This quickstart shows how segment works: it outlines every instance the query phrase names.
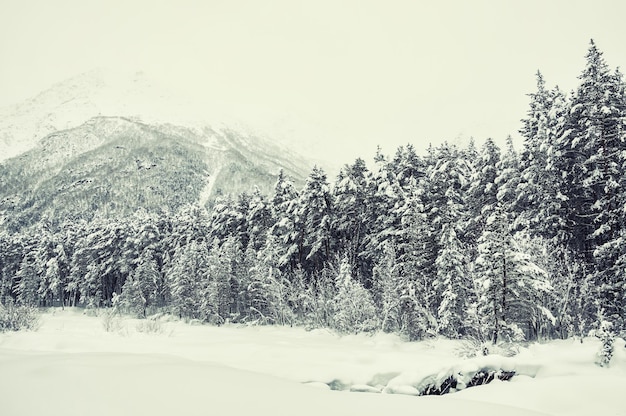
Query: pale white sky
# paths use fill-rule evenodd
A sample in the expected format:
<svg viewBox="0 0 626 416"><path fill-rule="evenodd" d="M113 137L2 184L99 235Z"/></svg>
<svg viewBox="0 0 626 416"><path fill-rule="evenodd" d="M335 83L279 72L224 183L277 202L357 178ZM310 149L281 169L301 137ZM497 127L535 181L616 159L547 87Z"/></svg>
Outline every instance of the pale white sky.
<svg viewBox="0 0 626 416"><path fill-rule="evenodd" d="M626 66L626 3L620 0L562 1L392 1L203 0L143 1L119 0L96 1L80 0L0 0L0 107L28 98L62 80L100 66L143 71L171 87L208 103L222 105L254 125L307 143L310 154L348 162L358 155L370 160L378 143L389 154L399 145L411 142L421 151L429 144L475 137L480 142L489 136L502 142L508 134L516 135L529 102L526 94L535 90L535 71L540 68L550 86L557 84L569 91L576 86L590 38L594 38L611 67Z"/></svg>

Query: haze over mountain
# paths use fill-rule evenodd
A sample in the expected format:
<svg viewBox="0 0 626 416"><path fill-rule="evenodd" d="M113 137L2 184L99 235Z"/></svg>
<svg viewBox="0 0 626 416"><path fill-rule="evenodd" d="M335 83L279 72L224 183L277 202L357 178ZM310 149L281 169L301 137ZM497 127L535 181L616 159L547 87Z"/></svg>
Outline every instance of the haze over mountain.
<svg viewBox="0 0 626 416"><path fill-rule="evenodd" d="M121 116L158 124L167 123L202 129L209 125L214 128L227 128L239 131L245 135L259 135L259 129L255 130L232 111L227 110L225 105L200 103L181 93L175 92L142 72L128 72L99 68L62 81L33 97L15 105L0 109L0 142L3 150L0 154L0 161L12 157L34 147L37 142L49 133L75 127L96 116Z"/></svg>
<svg viewBox="0 0 626 416"><path fill-rule="evenodd" d="M167 209L172 211L187 203L211 204L217 196L252 191L257 187L264 193L269 193L281 168L297 183L302 183L313 163L285 147L254 135L240 123L221 114L196 108L153 84L140 72L129 78L117 77L103 71L93 71L60 83L37 96L0 113L0 172L0 212L18 228L46 218L82 217L86 214L126 215L141 207L150 210ZM214 115L216 122L211 124L202 120Z"/></svg>

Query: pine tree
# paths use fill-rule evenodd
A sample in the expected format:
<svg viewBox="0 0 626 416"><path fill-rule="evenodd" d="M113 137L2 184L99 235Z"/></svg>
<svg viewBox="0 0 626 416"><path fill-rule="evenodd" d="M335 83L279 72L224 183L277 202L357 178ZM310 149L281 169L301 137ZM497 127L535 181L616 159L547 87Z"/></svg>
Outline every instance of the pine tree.
<svg viewBox="0 0 626 416"><path fill-rule="evenodd" d="M122 288L122 292L117 301L124 310L138 317L146 317L146 312L147 300L142 289L140 280L136 278L134 274L130 274L126 280Z"/></svg>
<svg viewBox="0 0 626 416"><path fill-rule="evenodd" d="M439 331L447 336L456 337L467 334L467 328L464 328L464 324L467 320L465 315L468 308L469 292L471 283L468 278L467 264L468 260L455 231L453 224L444 224L440 241L441 249L435 262L437 270L436 285L441 292L441 301L437 310Z"/></svg>
<svg viewBox="0 0 626 416"><path fill-rule="evenodd" d="M206 290L209 281L208 252L205 242L191 241L189 244L177 251L174 258L173 267L169 270L168 279L172 300L172 307L175 313L181 318L200 319L212 316L215 312L215 305L211 303L203 303L203 299L207 298Z"/></svg>
<svg viewBox="0 0 626 416"><path fill-rule="evenodd" d="M234 281L235 277L233 272L235 263L238 261L239 249L237 237L231 237L224 242L221 247L213 246L209 254L209 263L211 284L214 298L213 302L216 306L217 318L221 324L230 318L231 312L231 306L234 302L233 291L237 291L238 285Z"/></svg>
<svg viewBox="0 0 626 416"><path fill-rule="evenodd" d="M400 207L398 216L401 220L400 229L396 232L397 250L397 264L399 273L401 277L399 289L401 302L400 310L401 332L412 340L420 339L437 329L436 313L439 302L433 283L436 272L435 265L436 256L439 249L436 237L434 225L428 221L428 217L421 202L421 189L417 184L413 184L404 198L404 204Z"/></svg>
<svg viewBox="0 0 626 416"><path fill-rule="evenodd" d="M279 267L284 271L287 269L295 270L301 257L303 233L302 222L298 214L298 208L299 196L292 183L285 175L282 169L279 172L277 183L275 184L273 196L271 200L271 214L274 222L269 231L276 239L278 245L279 255Z"/></svg>
<svg viewBox="0 0 626 416"><path fill-rule="evenodd" d="M333 223L331 227L335 233L336 247L338 252L347 254L350 263L354 265L353 274L363 283L371 286L370 275L370 266L360 255L364 249L364 239L368 231L366 213L366 195L368 184L368 171L364 161L359 158L351 165L347 165L341 170L333 188Z"/></svg>
<svg viewBox="0 0 626 416"><path fill-rule="evenodd" d="M18 270L20 265L23 251L22 246L18 240L19 234L10 234L4 231L0 231L0 304L4 304L13 301L15 295L14 290L14 277Z"/></svg>
<svg viewBox="0 0 626 416"><path fill-rule="evenodd" d="M247 228L246 232L249 237L249 242L255 250L259 250L265 242L266 235L272 226L274 220L272 216L272 211L271 206L266 199L261 193L257 187L251 197L249 212L247 213L246 224Z"/></svg>
<svg viewBox="0 0 626 416"><path fill-rule="evenodd" d="M587 64L580 77L581 82L572 97L571 108L564 127L564 131L557 142L555 167L565 180L567 187L562 190L567 202L564 216L569 228L566 243L569 249L581 257L593 273L598 293L608 318L615 323L619 322L624 312L622 283L616 280L615 265L620 256L619 244L620 234L623 227L622 196L620 185L623 181L622 160L625 144L625 104L623 82L619 73L612 74L593 40L586 56Z"/></svg>
<svg viewBox="0 0 626 416"><path fill-rule="evenodd" d="M303 230L302 238L299 249L300 253L299 262L307 273L312 274L323 269L326 262L330 260L332 237L332 199L325 172L320 167L314 167L307 180L300 197L298 216L302 222Z"/></svg>
<svg viewBox="0 0 626 416"><path fill-rule="evenodd" d="M41 286L39 291L42 297L48 298L48 303L51 305L55 298L61 301L63 307L63 294L64 290L59 262L57 258L53 257L46 262L45 270L42 282L46 282L45 285Z"/></svg>
<svg viewBox="0 0 626 416"><path fill-rule="evenodd" d="M484 230L486 220L494 211L497 204L497 188L496 181L498 174L497 165L500 161L501 155L500 149L492 139L487 139L481 148L478 159L473 164L470 170L472 174L469 185L467 201L468 218L467 231L464 235L464 243L467 245L473 258L476 253L476 243Z"/></svg>
<svg viewBox="0 0 626 416"><path fill-rule="evenodd" d="M499 203L504 205L510 217L511 223L518 213L523 207L516 207L515 203L518 190L518 186L520 182L520 170L518 156L513 144L512 136L507 136L506 149L499 162L495 165L498 173L495 182L497 189L496 197Z"/></svg>
<svg viewBox="0 0 626 416"><path fill-rule="evenodd" d="M612 216L606 217L615 207L613 197L619 180L615 160L621 142L620 132L623 126L623 98L619 97L620 84L616 77L611 74L602 54L592 41L586 57L587 65L580 77L581 83L572 98L571 109L558 144L560 160L560 171L570 183L570 187L565 192L568 202L567 220L573 225L569 243L575 252L582 253L588 261L592 260L594 247L607 241L616 228Z"/></svg>
<svg viewBox="0 0 626 416"><path fill-rule="evenodd" d="M287 303L294 316L295 322L299 324L309 324L310 316L314 302L311 293L311 288L307 285L305 273L301 269L297 269L289 276L287 291Z"/></svg>
<svg viewBox="0 0 626 416"><path fill-rule="evenodd" d="M35 267L38 271L39 281L38 295L44 305L51 305L55 294L58 290L60 283L60 273L58 265L54 260L54 237L47 225L44 223L37 226L34 232L38 234L39 238L34 248L34 255Z"/></svg>
<svg viewBox="0 0 626 416"><path fill-rule="evenodd" d="M395 239L400 229L400 223L401 219L393 209L403 204L403 194L396 176L393 172L390 164L379 150L375 158L375 167L372 172L366 192L365 210L365 222L368 226L368 231L364 238L364 249L360 256L368 263L375 264L382 255L385 243L395 243Z"/></svg>
<svg viewBox="0 0 626 416"><path fill-rule="evenodd" d="M524 147L520 157L520 182L517 188L517 197L515 203L520 212L516 219L515 228L524 229L533 234L547 238L554 239L554 243L560 245L566 228L563 216L566 200L561 190L565 187L562 176L556 168L559 164L559 153L556 149L557 139L563 131L567 110L567 98L557 87L551 90L547 90L542 74L537 72L537 92L530 94L531 100L530 107L526 118L522 121L524 125L520 132L524 138Z"/></svg>
<svg viewBox="0 0 626 416"><path fill-rule="evenodd" d="M28 251L21 262L19 269L15 276L17 283L15 287L15 292L19 304L29 306L37 306L39 302L38 290L40 283L39 269L37 267L34 251Z"/></svg>
<svg viewBox="0 0 626 416"><path fill-rule="evenodd" d="M373 288L374 300L378 307L380 319L380 328L386 332L394 332L400 330L400 307L401 305L400 294L398 290L401 286L401 278L398 273L396 254L394 247L390 242L385 242L383 248L383 255L373 270L373 279L375 283Z"/></svg>
<svg viewBox="0 0 626 416"><path fill-rule="evenodd" d="M167 239L168 245L173 252L193 241L207 241L209 235L216 236L227 235L233 227L226 221L226 225L216 219L219 215L221 209L229 208L227 204L222 204L218 201L210 218L205 208L195 205L187 205L182 207L176 212L171 220L171 232ZM219 227L216 223L220 223Z"/></svg>
<svg viewBox="0 0 626 416"><path fill-rule="evenodd" d="M605 319L602 310L598 315L598 328L596 331L596 337L600 339L601 343L601 347L597 354L596 361L597 364L602 367L608 367L613 356L614 352L614 348L615 334L612 322Z"/></svg>
<svg viewBox="0 0 626 416"><path fill-rule="evenodd" d="M334 300L334 304L336 311L334 315L334 328L341 333L355 333L373 331L378 327L376 309L370 293L358 282L353 279L351 275L352 266L345 255L340 264L339 272L336 277L336 286L338 290Z"/></svg>
<svg viewBox="0 0 626 416"><path fill-rule="evenodd" d="M152 248L146 248L141 254L137 261L136 267L126 280L122 288L122 292L120 296L121 305L127 310L137 316L142 317L146 317L147 307L156 306L162 297L163 285L163 277L158 269Z"/></svg>
<svg viewBox="0 0 626 416"><path fill-rule="evenodd" d="M507 224L507 217L502 206L498 205L494 213L489 217L484 231L479 240L479 255L476 261L477 268L476 272L479 298L478 312L483 322L487 323L492 342L495 344L502 340L517 340L531 336L536 337L537 322L542 314L552 315L542 303L546 294L552 290L546 271L537 265L529 254L523 239L516 239L510 234ZM530 329L524 331L525 326Z"/></svg>
<svg viewBox="0 0 626 416"><path fill-rule="evenodd" d="M293 315L287 301L288 293L288 282L282 274L278 266L278 257L274 238L270 235L267 239L265 245L261 251L257 253L255 264L252 270L250 283L248 287L248 292L250 299L250 308L251 316L255 318L260 323L266 324L271 323L280 325L293 324Z"/></svg>

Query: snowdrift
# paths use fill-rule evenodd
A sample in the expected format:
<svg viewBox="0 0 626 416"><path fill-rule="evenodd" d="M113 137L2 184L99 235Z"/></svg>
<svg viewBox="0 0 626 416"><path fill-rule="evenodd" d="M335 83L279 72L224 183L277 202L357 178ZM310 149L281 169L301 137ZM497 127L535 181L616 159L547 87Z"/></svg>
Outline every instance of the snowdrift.
<svg viewBox="0 0 626 416"><path fill-rule="evenodd" d="M594 366L594 356L599 344L593 338L581 343L572 340L531 345L514 358L490 356L461 361L455 354L458 343L447 340L408 343L390 335L340 337L325 330L307 332L298 328L260 327L213 327L163 321L161 331L145 332L145 321L122 319L114 332L105 332L102 317L85 316L80 310L67 310L45 315L37 332L0 333L0 401L3 415L114 415L229 414L286 415L382 414L475 415L503 414L512 415L551 415L626 414L620 395L626 387L626 355L623 341L619 340L610 369ZM454 374L463 383L485 368L516 373L509 382L494 380L488 384L441 396L411 397L415 390L444 381ZM334 382L336 387L341 383L346 391L331 391L329 385ZM377 391L402 394L369 394Z"/></svg>

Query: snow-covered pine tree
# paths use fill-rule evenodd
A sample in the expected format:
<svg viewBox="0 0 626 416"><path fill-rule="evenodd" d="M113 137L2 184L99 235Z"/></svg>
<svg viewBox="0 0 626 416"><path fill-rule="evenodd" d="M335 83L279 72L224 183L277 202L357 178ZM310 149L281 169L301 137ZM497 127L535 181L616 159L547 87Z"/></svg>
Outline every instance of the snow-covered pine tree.
<svg viewBox="0 0 626 416"><path fill-rule="evenodd" d="M367 332L375 330L378 326L376 308L372 299L370 292L351 276L352 268L346 255L341 261L338 273L335 282L337 289L337 293L334 300L335 311L334 318L334 328L341 333L352 333Z"/></svg>
<svg viewBox="0 0 626 416"><path fill-rule="evenodd" d="M373 273L373 277L374 285L372 289L374 301L378 308L378 314L380 318L380 328L385 332L394 332L400 330L400 317L401 295L399 291L401 287L401 279L398 273L398 268L396 262L396 252L391 242L388 241L383 244L383 253L378 263L374 266Z"/></svg>
<svg viewBox="0 0 626 416"><path fill-rule="evenodd" d="M59 300L63 307L63 298L64 290L63 279L59 265L59 261L57 257L52 257L46 262L45 269L42 280L46 282L44 291L42 291L42 286L40 286L40 294L47 299L45 303L52 305L55 300Z"/></svg>
<svg viewBox="0 0 626 416"><path fill-rule="evenodd" d="M138 317L145 318L146 312L147 300L142 289L140 280L136 278L134 273L131 273L127 278L122 288L122 293L115 299L114 306L117 306L121 308L126 312Z"/></svg>
<svg viewBox="0 0 626 416"><path fill-rule="evenodd" d="M594 284L608 318L617 324L623 314L623 295L620 290L621 282L617 281L614 267L620 256L617 242L623 226L622 195L620 184L623 180L622 159L626 146L624 122L626 105L621 74L611 72L596 44L592 40L586 56L586 65L580 77L580 83L571 100L571 108L565 122L563 134L558 138L556 149L558 156L554 161L555 170L564 178L562 193L567 200L564 215L569 231L565 242L570 250L582 259L594 277ZM588 319L596 319L592 314Z"/></svg>
<svg viewBox="0 0 626 416"><path fill-rule="evenodd" d="M499 163L501 155L500 149L492 139L487 139L481 148L477 159L471 165L471 175L469 187L467 194L466 203L468 214L467 230L464 234L463 243L466 244L472 258L476 256L477 250L476 245L479 238L483 232L487 218L493 213L497 203L497 188L495 183L498 172L496 166Z"/></svg>
<svg viewBox="0 0 626 416"><path fill-rule="evenodd" d="M14 283L14 277L18 270L21 262L22 252L21 244L19 241L20 234L10 234L2 230L0 233L0 305L13 300L15 295L13 291Z"/></svg>
<svg viewBox="0 0 626 416"><path fill-rule="evenodd" d="M171 305L174 312L181 318L200 319L212 316L215 312L215 305L209 302L202 303L208 297L206 292L209 280L208 251L205 242L192 240L185 246L176 251L173 261L173 265L168 271L168 280L172 301Z"/></svg>
<svg viewBox="0 0 626 416"><path fill-rule="evenodd" d="M479 255L476 261L476 276L479 299L478 312L482 319L488 326L492 342L518 340L524 338L536 337L538 320L543 315L553 316L542 302L552 289L546 272L533 261L522 238L514 237L509 232L506 214L502 206L498 204L493 214L488 218L485 230L479 240Z"/></svg>
<svg viewBox="0 0 626 416"><path fill-rule="evenodd" d="M435 285L441 293L441 300L437 309L438 323L438 331L447 336L454 338L468 334L464 325L467 321L465 314L469 307L471 283L467 269L468 260L454 229L454 224L445 223L441 231L440 244L441 248L435 261L437 272Z"/></svg>
<svg viewBox="0 0 626 416"><path fill-rule="evenodd" d="M293 314L287 301L289 288L289 283L284 277L278 266L278 255L275 240L270 233L262 250L257 253L255 263L251 271L250 282L247 290L250 301L250 314L253 319L262 324L273 324L284 325L293 323Z"/></svg>
<svg viewBox="0 0 626 416"><path fill-rule="evenodd" d="M310 302L310 312L307 318L307 323L310 327L317 328L332 328L334 325L335 311L336 313L335 302L335 298L337 294L337 289L335 281L338 271L332 266L336 266L332 263L308 281L306 297Z"/></svg>
<svg viewBox="0 0 626 416"><path fill-rule="evenodd" d="M505 214L500 206L495 206L496 210L487 219L485 228L478 242L478 256L476 260L476 276L478 284L479 296L478 314L483 317L482 321L488 325L488 330L491 334L491 341L495 344L500 340L507 326L506 319L508 303L508 298L506 293L509 280L511 266L508 262L510 250L510 238Z"/></svg>
<svg viewBox="0 0 626 416"><path fill-rule="evenodd" d="M163 284L163 277L158 269L153 250L148 247L141 254L137 260L135 269L131 272L123 285L119 300L120 306L129 312L139 317L146 317L147 308L158 305L158 301L162 298Z"/></svg>
<svg viewBox="0 0 626 416"><path fill-rule="evenodd" d="M600 339L601 342L601 346L596 356L596 364L602 367L608 367L613 356L614 352L615 332L612 322L605 319L603 311L601 309L598 313L597 323L598 321L598 327L595 332L596 337Z"/></svg>
<svg viewBox="0 0 626 416"><path fill-rule="evenodd" d="M231 312L231 307L234 303L233 289L236 291L239 285L233 283L235 278L233 271L235 263L239 260L238 257L240 253L239 246L239 241L236 237L232 236L225 241L220 248L215 244L210 251L209 255L210 283L209 283L212 293L208 294L208 297L213 297L212 301L216 306L217 318L220 324L225 322L230 318Z"/></svg>
<svg viewBox="0 0 626 416"><path fill-rule="evenodd" d="M230 317L235 321L247 320L250 315L250 296L248 289L251 282L257 255L256 251L249 247L244 251L238 244L232 244L227 242L222 250L224 255L230 259L231 278L230 283Z"/></svg>
<svg viewBox="0 0 626 416"><path fill-rule="evenodd" d="M368 171L364 161L359 158L351 165L347 165L342 168L333 187L332 193L333 199L333 223L331 227L334 233L333 237L336 242L336 250L341 253L346 253L350 262L354 267L353 274L358 280L371 286L370 266L361 255L364 250L364 239L368 232L368 224L366 218L366 194L368 186Z"/></svg>
<svg viewBox="0 0 626 416"><path fill-rule="evenodd" d="M332 239L332 199L325 172L317 166L312 169L300 196L298 216L301 220L303 226L302 247L300 263L308 274L312 275L321 270L330 259Z"/></svg>
<svg viewBox="0 0 626 416"><path fill-rule="evenodd" d="M128 264L127 259L124 255L126 243L130 237L132 230L124 219L111 219L99 218L82 226L76 239L75 249L72 256L72 268L70 272L70 282L67 288L72 291L78 290L81 302L90 307L96 307L107 304L111 301L113 293L120 293L122 285L128 272Z"/></svg>
<svg viewBox="0 0 626 416"><path fill-rule="evenodd" d="M399 184L405 190L409 185L418 181L425 175L425 164L421 157L417 155L414 147L410 144L399 147L394 157L391 161L389 167L393 173Z"/></svg>
<svg viewBox="0 0 626 416"><path fill-rule="evenodd" d="M610 199L615 193L617 171L614 161L619 146L622 105L616 94L620 84L611 73L601 53L592 40L586 57L587 61L586 67L580 76L581 82L571 101L571 109L565 123L563 134L558 138L559 166L559 173L567 179L570 187L563 192L568 199L567 219L573 226L569 243L575 252L582 253L591 263L594 247L605 241L614 228L610 217L598 223L608 211L612 211Z"/></svg>
<svg viewBox="0 0 626 416"><path fill-rule="evenodd" d="M220 226L215 225L215 216L219 216L220 209L224 208L220 201L217 201L212 214L210 218L205 208L195 205L186 205L180 208L173 216L171 220L171 230L170 234L167 238L167 244L171 251L170 256L173 256L174 251L186 245L192 241L207 241L209 235L213 236L214 234L223 232L227 233L230 228L223 229L222 227L229 227L218 221Z"/></svg>
<svg viewBox="0 0 626 416"><path fill-rule="evenodd" d="M51 305L54 291L50 289L53 284L56 290L60 277L59 275L58 264L51 263L50 268L48 268L48 263L54 256L54 236L45 222L39 224L33 231L38 237L34 247L33 246L35 267L38 271L39 279L39 284L38 293L40 301L43 305ZM56 282L52 282L56 279Z"/></svg>
<svg viewBox="0 0 626 416"><path fill-rule="evenodd" d="M245 223L246 223L247 228L246 232L249 237L249 244L256 250L260 250L265 242L265 238L269 229L273 226L274 220L272 216L272 208L264 195L263 196L257 186L255 189L251 197L250 206Z"/></svg>
<svg viewBox="0 0 626 416"><path fill-rule="evenodd" d="M467 232L468 222L466 203L466 196L471 170L462 153L454 146L445 143L433 151L425 187L424 200L427 223L431 225L434 244L429 245L433 250L434 261L433 280L432 285L436 292L434 305L438 319L438 330L448 336L456 337L464 333L463 323L468 299L467 292L470 285L467 272L467 254L460 237Z"/></svg>
<svg viewBox="0 0 626 416"><path fill-rule="evenodd" d="M35 251L31 249L27 251L22 260L18 271L15 276L16 283L15 288L15 294L17 297L18 304L29 306L37 306L39 303L39 296L38 291L40 284L40 277L39 272L40 270L37 266Z"/></svg>
<svg viewBox="0 0 626 416"><path fill-rule="evenodd" d="M401 302L400 311L401 328L400 332L412 340L420 339L436 330L438 325L436 321L437 308L439 304L433 284L436 273L435 265L436 255L438 251L438 244L433 223L429 222L422 201L422 187L415 182L404 196L402 205L397 208L397 215L401 221L400 228L395 232L398 272L401 277L399 290Z"/></svg>
<svg viewBox="0 0 626 416"><path fill-rule="evenodd" d="M516 206L519 212L515 220L515 228L527 230L531 234L553 239L555 244L560 245L563 240L563 234L566 227L563 216L566 199L561 192L563 177L557 173L555 159L559 157L559 153L555 148L558 135L562 134L567 108L567 98L557 87L551 90L546 89L544 77L537 71L537 92L530 94L531 100L526 118L521 121L525 124L520 131L524 139L524 146L520 156L520 181L517 188Z"/></svg>
<svg viewBox="0 0 626 416"><path fill-rule="evenodd" d="M508 136L506 142L506 148L499 161L496 165L497 171L497 176L495 182L497 189L496 199L499 203L504 205L509 215L511 224L523 207L516 207L515 203L518 190L518 186L520 182L520 173L518 156L514 146L512 137Z"/></svg>
<svg viewBox="0 0 626 416"><path fill-rule="evenodd" d="M391 169L390 163L381 152L379 148L375 158L375 166L371 173L366 192L365 209L365 221L368 226L368 231L364 238L364 250L360 255L366 263L375 264L382 255L384 245L388 242L394 244L396 236L400 229L400 219L394 212L394 207L402 205L403 193L395 174Z"/></svg>
<svg viewBox="0 0 626 416"><path fill-rule="evenodd" d="M279 251L279 264L282 270L291 269L296 269L298 247L297 241L301 241L302 234L301 231L301 222L296 215L297 211L297 204L299 199L298 194L292 182L286 177L283 169L280 169L277 181L274 187L274 192L270 202L270 206L273 223L270 229L270 233L276 237Z"/></svg>
<svg viewBox="0 0 626 416"><path fill-rule="evenodd" d="M76 286L75 299L79 298L82 304L88 308L94 308L100 306L102 295L102 287L100 279L101 273L101 269L96 259L93 258L87 241L83 241L79 249L74 254L72 261L73 265L70 276L72 283L76 282ZM74 286L69 286L71 290Z"/></svg>
<svg viewBox="0 0 626 416"><path fill-rule="evenodd" d="M301 325L311 323L310 314L312 310L314 302L312 298L311 288L307 285L305 273L300 269L296 269L291 274L289 278L287 294L287 303L294 316L295 322Z"/></svg>

